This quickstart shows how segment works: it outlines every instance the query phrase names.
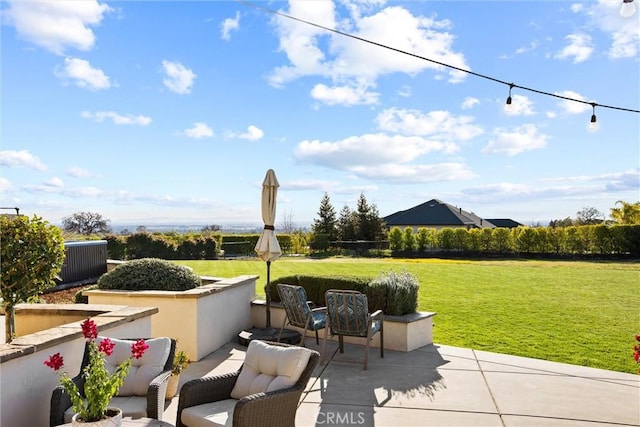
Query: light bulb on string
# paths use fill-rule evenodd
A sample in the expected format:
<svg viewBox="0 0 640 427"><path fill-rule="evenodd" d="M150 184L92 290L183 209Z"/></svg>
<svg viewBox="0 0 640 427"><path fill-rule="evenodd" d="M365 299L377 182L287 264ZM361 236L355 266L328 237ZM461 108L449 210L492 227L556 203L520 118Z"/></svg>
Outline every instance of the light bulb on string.
<svg viewBox="0 0 640 427"><path fill-rule="evenodd" d="M591 103L592 107L592 114L589 125L589 129L590 131L594 131L597 130L598 127L597 120L595 113L595 108L597 104L595 103Z"/></svg>
<svg viewBox="0 0 640 427"><path fill-rule="evenodd" d="M634 0L623 0L622 5L619 12L620 16L626 18L631 17L635 14L636 10L636 7L634 3Z"/></svg>
<svg viewBox="0 0 640 427"><path fill-rule="evenodd" d="M510 85L509 83L509 94L506 100L506 102L504 108L505 112L510 112L512 109L512 99L511 92L514 85L512 82Z"/></svg>

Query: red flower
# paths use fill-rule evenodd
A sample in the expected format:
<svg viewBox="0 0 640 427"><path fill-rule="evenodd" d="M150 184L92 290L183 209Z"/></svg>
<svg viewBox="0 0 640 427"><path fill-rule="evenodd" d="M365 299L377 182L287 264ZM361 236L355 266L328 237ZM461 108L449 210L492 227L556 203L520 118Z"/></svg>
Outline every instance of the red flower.
<svg viewBox="0 0 640 427"><path fill-rule="evenodd" d="M91 340L97 338L98 334L98 332L96 324L92 320L88 318L81 325L83 335L87 340Z"/></svg>
<svg viewBox="0 0 640 427"><path fill-rule="evenodd" d="M640 357L640 352L635 352L634 357L635 362L638 363L639 363Z"/></svg>
<svg viewBox="0 0 640 427"><path fill-rule="evenodd" d="M56 353L52 355L50 355L49 359L44 361L44 364L49 367L55 370L56 371L63 367L64 363L63 358L60 354L61 353Z"/></svg>
<svg viewBox="0 0 640 427"><path fill-rule="evenodd" d="M104 338L100 343L98 347L99 351L104 353L108 356L110 356L113 352L115 345L109 338Z"/></svg>
<svg viewBox="0 0 640 427"><path fill-rule="evenodd" d="M142 338L131 345L131 352L133 357L137 359L139 359L143 356L145 351L149 348L149 346Z"/></svg>
<svg viewBox="0 0 640 427"><path fill-rule="evenodd" d="M639 334L635 336L635 339L640 342L640 334Z"/></svg>

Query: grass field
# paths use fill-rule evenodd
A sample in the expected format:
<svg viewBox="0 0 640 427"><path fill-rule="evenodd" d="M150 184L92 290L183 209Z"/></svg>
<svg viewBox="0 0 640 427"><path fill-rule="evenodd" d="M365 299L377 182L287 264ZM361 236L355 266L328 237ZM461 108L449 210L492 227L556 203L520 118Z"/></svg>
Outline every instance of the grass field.
<svg viewBox="0 0 640 427"><path fill-rule="evenodd" d="M408 271L417 276L420 284L419 310L437 312L434 322L434 341L438 343L631 373L639 371L632 358L635 333L640 333L640 263L605 262L529 261L524 260L480 261L430 259L369 259L335 258L323 260L280 258L271 265L271 279L296 274L353 276L373 277L384 271ZM201 275L231 277L248 274L259 275L256 292L262 296L266 277L266 263L257 260L179 261Z"/></svg>

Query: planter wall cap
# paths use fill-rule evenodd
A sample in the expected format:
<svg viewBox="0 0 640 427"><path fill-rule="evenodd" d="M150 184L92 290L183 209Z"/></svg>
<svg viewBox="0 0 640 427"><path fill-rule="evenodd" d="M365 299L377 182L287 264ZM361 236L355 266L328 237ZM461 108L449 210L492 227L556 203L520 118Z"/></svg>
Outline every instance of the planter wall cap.
<svg viewBox="0 0 640 427"><path fill-rule="evenodd" d="M384 320L394 321L400 323L409 323L432 317L436 315L436 312L416 312L400 316L384 315Z"/></svg>

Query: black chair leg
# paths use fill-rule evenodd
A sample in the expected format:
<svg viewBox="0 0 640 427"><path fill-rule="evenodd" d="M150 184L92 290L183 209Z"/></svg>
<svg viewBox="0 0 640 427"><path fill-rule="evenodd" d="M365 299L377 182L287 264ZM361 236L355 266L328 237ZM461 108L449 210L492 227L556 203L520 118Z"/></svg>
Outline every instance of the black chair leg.
<svg viewBox="0 0 640 427"><path fill-rule="evenodd" d="M319 345L319 339L318 330L315 331L317 345Z"/></svg>

